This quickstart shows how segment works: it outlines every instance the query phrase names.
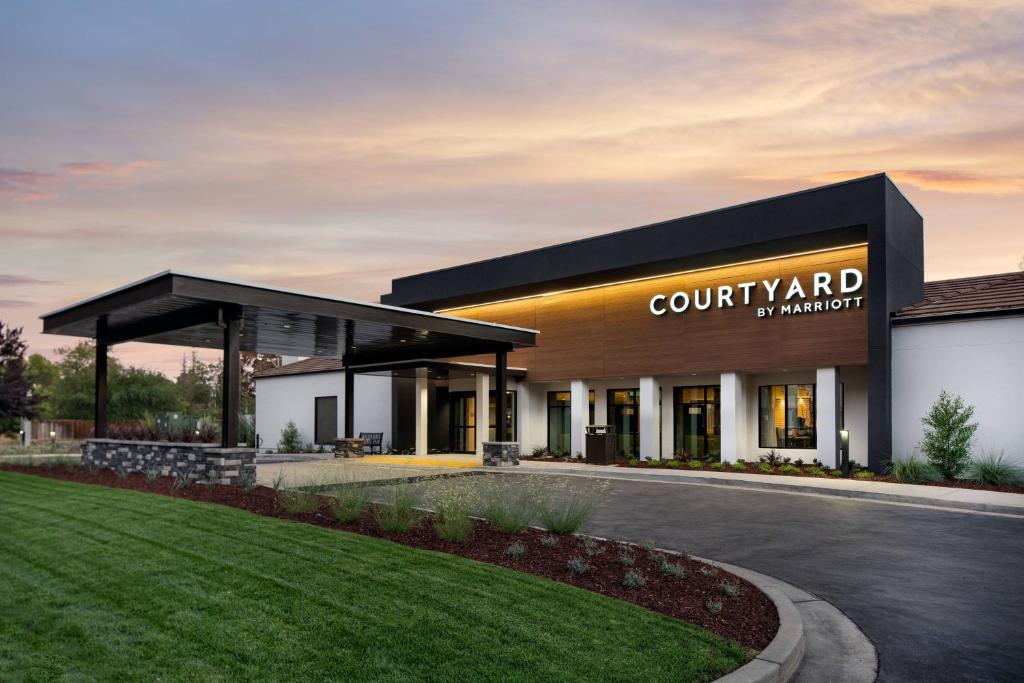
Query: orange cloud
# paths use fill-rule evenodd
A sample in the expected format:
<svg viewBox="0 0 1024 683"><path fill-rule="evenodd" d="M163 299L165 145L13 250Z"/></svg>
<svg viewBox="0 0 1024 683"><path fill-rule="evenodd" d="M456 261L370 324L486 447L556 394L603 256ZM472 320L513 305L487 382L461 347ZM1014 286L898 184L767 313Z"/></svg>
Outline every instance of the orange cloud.
<svg viewBox="0 0 1024 683"><path fill-rule="evenodd" d="M924 190L953 193L996 194L1011 194L1024 191L1024 178L984 176L960 171L928 169L888 170L888 175L894 182L914 186ZM826 183L850 179L878 172L870 170L844 170L811 176L810 181Z"/></svg>
<svg viewBox="0 0 1024 683"><path fill-rule="evenodd" d="M39 201L52 198L56 195L40 188L59 180L59 176L53 174L22 170L23 169L0 168L0 199L6 198L15 201Z"/></svg>
<svg viewBox="0 0 1024 683"><path fill-rule="evenodd" d="M73 175L128 176L140 170L159 166L158 162L147 160L131 160L121 164L113 164L105 161L73 162L66 163L61 166L69 171Z"/></svg>

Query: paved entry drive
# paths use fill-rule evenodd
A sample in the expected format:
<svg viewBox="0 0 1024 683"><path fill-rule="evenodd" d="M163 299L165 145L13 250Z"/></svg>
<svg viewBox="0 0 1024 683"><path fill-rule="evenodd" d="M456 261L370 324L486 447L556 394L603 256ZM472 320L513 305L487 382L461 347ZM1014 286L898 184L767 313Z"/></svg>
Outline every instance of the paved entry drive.
<svg viewBox="0 0 1024 683"><path fill-rule="evenodd" d="M878 651L881 681L1018 681L1024 679L1024 647L1020 577L1024 576L1024 518L946 511L873 502L694 485L614 481L614 495L596 513L585 529L591 533L634 540L650 538L662 546L741 565L782 579L817 594L848 614L872 640Z"/></svg>

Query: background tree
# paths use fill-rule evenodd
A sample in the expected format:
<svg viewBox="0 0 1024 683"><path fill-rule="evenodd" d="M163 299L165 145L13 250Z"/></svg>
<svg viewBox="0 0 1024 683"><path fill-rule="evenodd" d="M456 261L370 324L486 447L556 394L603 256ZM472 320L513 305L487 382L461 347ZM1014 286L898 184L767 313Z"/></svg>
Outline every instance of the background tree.
<svg viewBox="0 0 1024 683"><path fill-rule="evenodd" d="M243 414L253 414L255 409L255 374L263 370L280 367L281 359L280 355L259 353L242 352L240 360L241 390L241 404L240 409Z"/></svg>
<svg viewBox="0 0 1024 683"><path fill-rule="evenodd" d="M21 338L22 328L11 328L0 321L0 431L16 431L17 422L22 418L30 418L36 415L39 398L34 395L25 360L27 345Z"/></svg>
<svg viewBox="0 0 1024 683"><path fill-rule="evenodd" d="M974 407L965 403L962 397L942 391L930 410L922 419L925 428L924 437L921 443L921 450L932 464L948 479L955 479L961 477L971 465L971 447L978 424L970 421L974 413Z"/></svg>
<svg viewBox="0 0 1024 683"><path fill-rule="evenodd" d="M219 363L205 363L198 358L194 350L190 358L182 357L182 368L176 380L177 395L183 405L183 409L188 415L197 416L209 415L219 412L219 385L221 374Z"/></svg>
<svg viewBox="0 0 1024 683"><path fill-rule="evenodd" d="M52 399L55 388L60 377L59 369L57 365L39 353L35 353L30 355L27 361L28 365L28 377L32 384L33 395L39 398L37 409L37 418L44 420L53 420L55 416Z"/></svg>
<svg viewBox="0 0 1024 683"><path fill-rule="evenodd" d="M111 355L108 359L108 419L112 422L140 420L148 413L167 412L180 412L183 408L175 383L161 373L133 367L126 368ZM95 350L93 342L83 341L75 346L57 349L61 357L57 364L59 378L54 387L51 399L55 417L61 419L90 419L94 417L95 363Z"/></svg>

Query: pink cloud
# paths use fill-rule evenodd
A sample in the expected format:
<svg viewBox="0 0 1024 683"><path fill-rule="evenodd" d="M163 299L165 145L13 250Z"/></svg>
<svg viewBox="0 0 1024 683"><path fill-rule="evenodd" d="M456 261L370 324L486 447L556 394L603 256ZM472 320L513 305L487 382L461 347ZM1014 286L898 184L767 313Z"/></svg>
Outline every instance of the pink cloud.
<svg viewBox="0 0 1024 683"><path fill-rule="evenodd" d="M15 201L38 201L53 198L56 194L40 189L59 180L59 175L29 171L20 169L0 168L0 199L6 198Z"/></svg>
<svg viewBox="0 0 1024 683"><path fill-rule="evenodd" d="M1024 191L1024 178L995 176L988 176L952 170L919 169L887 170L888 175L894 182L907 184L925 190L949 193L1011 194ZM815 176L811 179L816 182L834 182L868 175L878 171L850 170L831 172Z"/></svg>
<svg viewBox="0 0 1024 683"><path fill-rule="evenodd" d="M67 169L73 175L128 176L140 170L159 166L158 162L147 160L131 160L120 164L113 164L105 161L71 162L63 164L62 168Z"/></svg>

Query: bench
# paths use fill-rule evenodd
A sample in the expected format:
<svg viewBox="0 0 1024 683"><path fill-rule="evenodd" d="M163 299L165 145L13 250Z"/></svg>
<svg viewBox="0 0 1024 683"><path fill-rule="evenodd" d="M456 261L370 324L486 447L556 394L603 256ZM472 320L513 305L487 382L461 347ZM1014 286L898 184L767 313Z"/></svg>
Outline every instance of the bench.
<svg viewBox="0 0 1024 683"><path fill-rule="evenodd" d="M360 432L359 438L364 440L363 447L364 451L371 455L375 453L382 454L382 444L383 432Z"/></svg>

